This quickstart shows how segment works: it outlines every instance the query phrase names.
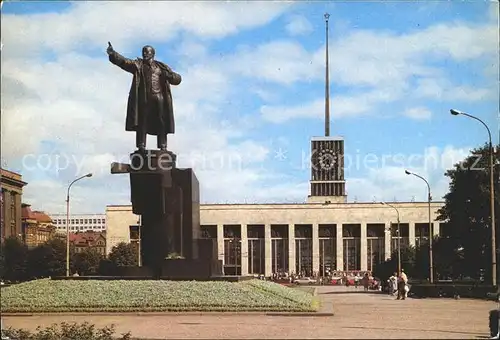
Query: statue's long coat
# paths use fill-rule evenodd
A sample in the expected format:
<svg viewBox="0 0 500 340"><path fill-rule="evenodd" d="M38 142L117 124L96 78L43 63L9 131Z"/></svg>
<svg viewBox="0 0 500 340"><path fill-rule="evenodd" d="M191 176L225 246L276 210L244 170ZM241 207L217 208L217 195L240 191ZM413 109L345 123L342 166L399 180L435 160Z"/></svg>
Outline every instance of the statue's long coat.
<svg viewBox="0 0 500 340"><path fill-rule="evenodd" d="M118 66L124 70L133 74L133 79L128 98L126 125L126 131L137 131L140 121L139 116L146 113L143 111L145 107L144 100L146 96L145 91L147 86L140 86L141 84L145 85L144 75L142 71L143 67L143 59L132 60L124 57L116 52L114 52L109 55L110 62ZM163 121L166 128L165 132L171 134L175 132L175 125L171 92L170 85L179 85L182 79L180 75L172 71L169 66L161 62L155 60L154 62L162 69L163 97L165 101L163 113ZM160 123L155 119L147 119L147 133L151 135L158 135L158 128ZM141 89L145 93L139 93Z"/></svg>

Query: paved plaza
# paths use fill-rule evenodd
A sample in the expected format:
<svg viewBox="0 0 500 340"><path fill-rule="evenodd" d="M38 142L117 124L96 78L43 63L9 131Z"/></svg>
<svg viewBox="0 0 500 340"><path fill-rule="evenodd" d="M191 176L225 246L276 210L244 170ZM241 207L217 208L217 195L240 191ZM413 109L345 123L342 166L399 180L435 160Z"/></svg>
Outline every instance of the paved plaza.
<svg viewBox="0 0 500 340"><path fill-rule="evenodd" d="M335 316L325 317L243 315L178 315L172 314L141 316L132 315L122 316L100 315L78 316L9 316L3 317L4 328L10 326L17 328L34 329L38 326L48 326L53 323L87 321L101 327L114 323L119 334L131 330L133 337L143 339L170 339L174 338L197 339L263 339L299 339L364 338L457 339L488 339L488 311L496 306L493 302L463 299L408 299L400 302L389 296L375 293L365 293L360 289L341 287L318 287L318 296L322 299L325 312L333 310Z"/></svg>

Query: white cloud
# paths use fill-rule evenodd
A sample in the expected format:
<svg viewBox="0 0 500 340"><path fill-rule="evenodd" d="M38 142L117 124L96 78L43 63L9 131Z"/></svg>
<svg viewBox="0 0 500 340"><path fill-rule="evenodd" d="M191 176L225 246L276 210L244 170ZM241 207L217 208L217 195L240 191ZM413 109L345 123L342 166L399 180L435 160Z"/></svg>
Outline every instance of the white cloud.
<svg viewBox="0 0 500 340"><path fill-rule="evenodd" d="M417 107L413 108L410 108L405 110L403 114L407 117L417 120L427 120L431 118L432 114L432 112L428 109L424 107Z"/></svg>
<svg viewBox="0 0 500 340"><path fill-rule="evenodd" d="M457 61L465 61L477 58L494 58L497 54L498 41L496 24L486 23L478 26L458 22L446 24L438 24L413 33L399 34L383 31L373 31L359 30L350 32L331 43L331 80L336 84L343 86L361 86L366 94L352 93L340 96L333 95L332 114L342 117L366 114L375 109L377 104L393 102L402 98L428 98L437 100L474 101L492 99L499 94L493 89L496 79L492 74L488 74L492 87L474 88L470 86L450 83L441 69L432 65L432 61L447 58ZM245 76L285 85L324 80L324 46L311 54L296 42L283 40L263 44L252 48L247 46L237 53L231 66L232 71ZM322 98L297 106L263 106L261 112L268 121L279 123L293 118L316 117L323 117ZM417 77L417 88L410 87L411 77ZM498 65L497 59L494 64Z"/></svg>
<svg viewBox="0 0 500 340"><path fill-rule="evenodd" d="M183 40L178 48L178 52L182 57L186 57L190 60L197 60L202 59L207 57L208 53L206 45L200 42L195 41L191 40Z"/></svg>
<svg viewBox="0 0 500 340"><path fill-rule="evenodd" d="M447 24L439 24L411 33L401 34L385 31L355 30L331 42L330 50L331 80L341 85L384 86L397 84L402 87L411 76L426 77L442 76L440 69L427 63L438 59L449 58L458 61L466 61L484 57L497 57L498 36L496 23L487 23L479 25L472 25L458 22ZM312 52L306 50L297 42L288 40L270 42L253 47L247 46L237 53L232 69L240 74L282 84L322 80L324 76L324 46Z"/></svg>
<svg viewBox="0 0 500 340"><path fill-rule="evenodd" d="M332 98L330 103L331 113L334 119L349 117L353 117L363 115L374 114L373 106L383 103L391 102L397 99L400 94L404 89L400 88L387 88L379 88L369 92L363 93L357 93L350 96L344 95L337 95ZM274 123L282 123L292 119L305 118L320 118L324 117L325 108L324 99L320 98L297 106L269 105L265 105L261 107L260 112L263 118L268 121Z"/></svg>
<svg viewBox="0 0 500 340"><path fill-rule="evenodd" d="M289 2L178 2L140 2L134 1L126 2L74 2L68 11L60 13L48 13L24 15L2 15L2 40L6 47L4 51L6 56L28 54L45 49L61 52L77 49L85 50L98 48L104 51L108 40L125 52L133 52L130 50L138 41L159 42L166 42L176 37L182 32L205 38L220 38L234 34L241 30L248 29L266 24L279 16L293 4Z"/></svg>
<svg viewBox="0 0 500 340"><path fill-rule="evenodd" d="M314 30L312 25L307 18L306 18L302 16L296 15L291 17L289 22L288 23L285 27L286 31L291 35L294 36L301 35L305 35L310 33Z"/></svg>
<svg viewBox="0 0 500 340"><path fill-rule="evenodd" d="M437 147L426 148L421 155L406 155L402 157L398 155L378 156L378 162L373 162L368 169L368 175L364 177L347 177L346 186L350 202L356 198L360 201L370 201L374 200L381 201L391 201L395 198L399 201L427 201L427 186L422 180L414 176L406 175L404 171L406 169L427 179L430 185L433 201L442 201L449 188L449 178L442 175L455 164L463 160L469 153L472 148L463 148L457 149L450 145L443 148Z"/></svg>
<svg viewBox="0 0 500 340"><path fill-rule="evenodd" d="M443 101L455 101L468 102L481 101L491 99L498 97L498 91L491 87L489 88L477 88L465 85L455 85L448 80L443 78L423 78L417 80L417 85L413 93L418 98L428 98Z"/></svg>
<svg viewBox="0 0 500 340"><path fill-rule="evenodd" d="M419 31L404 34L382 31L354 30L331 43L331 74L330 78L333 83L333 94L332 113L338 117L356 116L376 111L376 105L394 102L402 98L419 100L424 99L459 101L476 101L487 100L498 97L496 78L491 73L487 76L492 85L484 88L452 83L442 69L435 66L434 61L448 59L460 62L480 58L491 61L497 54L498 38L496 24L487 23L475 25L457 22L446 24L438 24ZM232 71L245 76L289 86L295 83L305 83L324 80L324 47L311 53L295 41L283 40L263 44L252 48L247 46L238 52L231 67ZM276 123L280 123L296 118L318 118L323 116L323 99L320 98L300 105L277 106L265 105L261 108L261 113L266 120ZM337 85L349 87L349 92L338 95L334 93ZM409 84L416 78L416 87ZM497 59L493 64L498 65Z"/></svg>
<svg viewBox="0 0 500 340"><path fill-rule="evenodd" d="M290 84L296 82L303 82L315 79L317 75L311 72L312 67L312 55L301 45L293 41L283 40L279 41L274 41L254 47L250 46L240 46L239 51L234 54L228 61L223 62L229 66L229 70L234 73L248 77L257 78L267 81L280 84Z"/></svg>

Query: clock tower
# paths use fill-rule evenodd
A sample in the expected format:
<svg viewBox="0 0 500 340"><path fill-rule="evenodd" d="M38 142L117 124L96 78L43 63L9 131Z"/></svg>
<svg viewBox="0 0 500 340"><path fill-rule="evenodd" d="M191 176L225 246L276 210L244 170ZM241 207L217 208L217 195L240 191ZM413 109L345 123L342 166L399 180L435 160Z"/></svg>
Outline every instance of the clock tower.
<svg viewBox="0 0 500 340"><path fill-rule="evenodd" d="M311 163L310 194L308 198L308 203L323 203L327 202L334 203L346 203L347 199L345 191L344 166L344 141L342 137L313 137L311 140Z"/></svg>
<svg viewBox="0 0 500 340"><path fill-rule="evenodd" d="M344 167L344 139L341 137L330 137L330 94L329 88L328 27L329 14L325 14L326 26L326 39L325 60L326 64L325 77L325 137L313 137L311 140L311 167L310 194L308 197L308 203L347 203L347 198L345 190Z"/></svg>

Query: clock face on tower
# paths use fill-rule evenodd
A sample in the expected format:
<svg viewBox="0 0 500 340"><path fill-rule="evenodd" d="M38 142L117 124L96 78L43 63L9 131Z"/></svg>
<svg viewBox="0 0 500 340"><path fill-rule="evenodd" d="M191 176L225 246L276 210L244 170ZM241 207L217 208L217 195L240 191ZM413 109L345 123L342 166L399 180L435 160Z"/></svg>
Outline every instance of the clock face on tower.
<svg viewBox="0 0 500 340"><path fill-rule="evenodd" d="M338 160L338 158L336 154L333 149L325 148L319 150L318 159L320 167L323 170L329 170L333 169L336 165Z"/></svg>

